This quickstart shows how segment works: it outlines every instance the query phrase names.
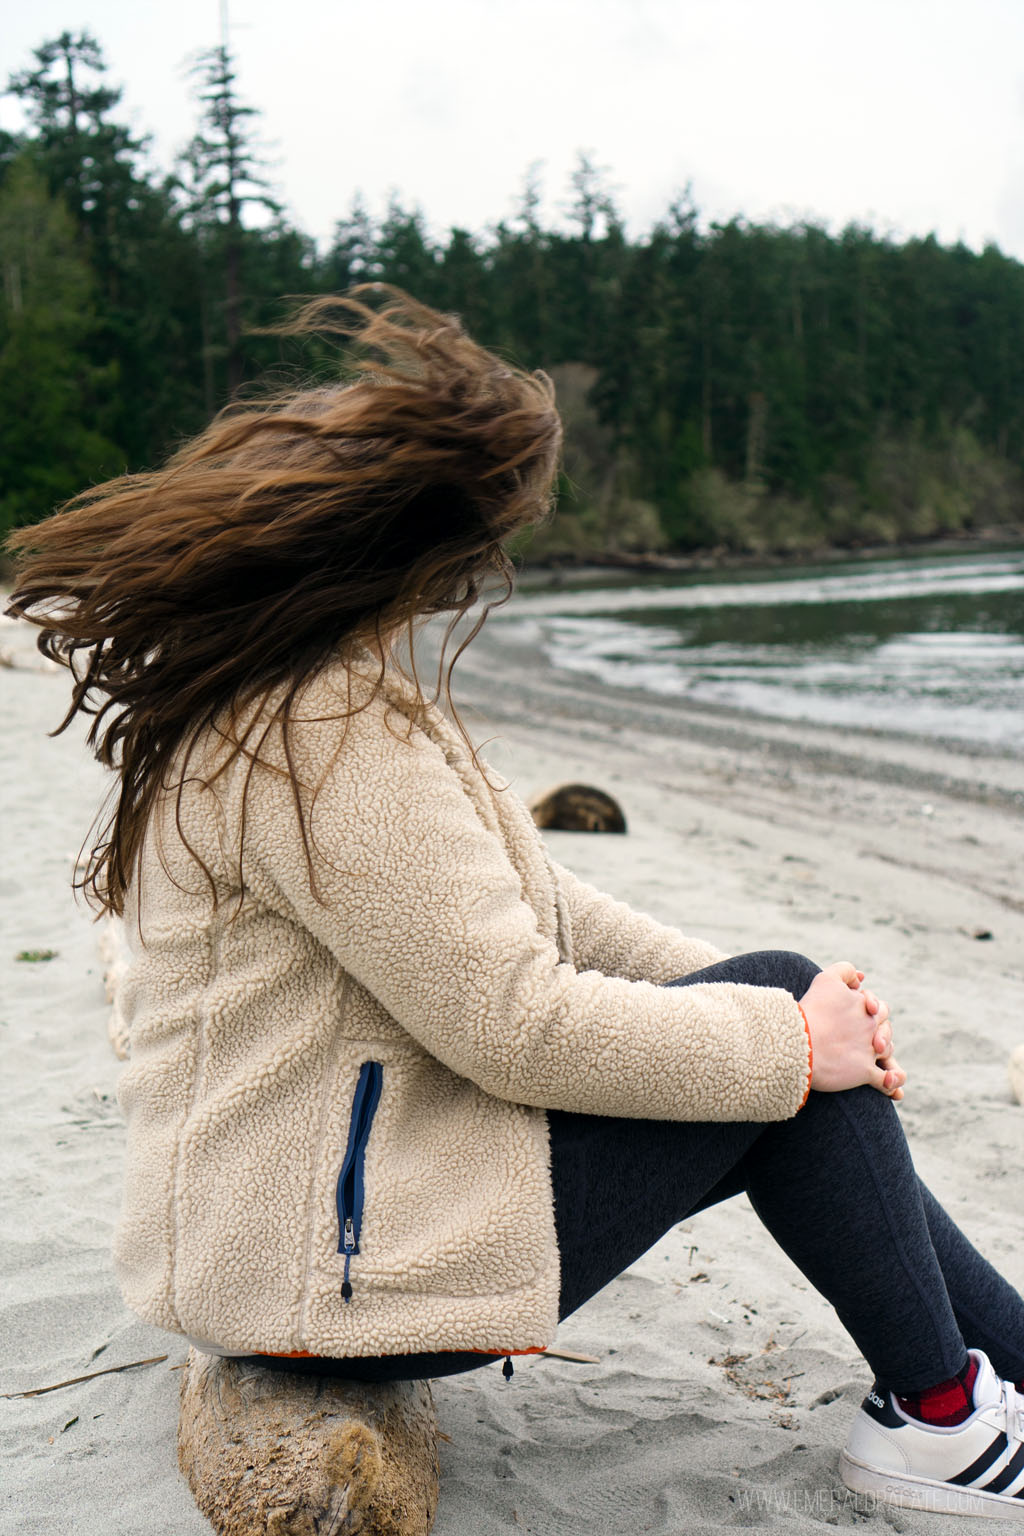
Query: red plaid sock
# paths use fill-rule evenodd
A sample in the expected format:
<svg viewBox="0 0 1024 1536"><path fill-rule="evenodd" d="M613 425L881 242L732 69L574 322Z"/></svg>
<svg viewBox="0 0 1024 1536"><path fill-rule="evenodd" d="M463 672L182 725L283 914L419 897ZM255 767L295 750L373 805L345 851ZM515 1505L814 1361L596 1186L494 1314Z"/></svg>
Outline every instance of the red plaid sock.
<svg viewBox="0 0 1024 1536"><path fill-rule="evenodd" d="M896 1401L906 1414L928 1424L938 1426L954 1426L965 1421L973 1410L973 1390L978 1368L973 1356L969 1356L968 1363L959 1375L910 1396L897 1396Z"/></svg>

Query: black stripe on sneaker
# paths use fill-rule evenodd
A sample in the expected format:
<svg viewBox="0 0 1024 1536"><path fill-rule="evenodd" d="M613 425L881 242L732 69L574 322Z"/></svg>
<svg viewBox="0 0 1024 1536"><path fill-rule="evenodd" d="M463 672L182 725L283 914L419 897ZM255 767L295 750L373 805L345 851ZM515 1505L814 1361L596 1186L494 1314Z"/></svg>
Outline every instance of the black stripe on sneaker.
<svg viewBox="0 0 1024 1536"><path fill-rule="evenodd" d="M990 1481L980 1486L987 1492L1000 1493L1013 1482L1024 1468L1024 1445L1022 1445L1013 1456L1005 1468Z"/></svg>
<svg viewBox="0 0 1024 1536"><path fill-rule="evenodd" d="M894 1406L889 1390L876 1380L871 1390L861 1405L863 1411L879 1423L888 1428L901 1428L907 1421L898 1414Z"/></svg>
<svg viewBox="0 0 1024 1536"><path fill-rule="evenodd" d="M951 1484L964 1485L972 1483L986 1472L1008 1447L1007 1435L1003 1432L999 1432L985 1451L969 1466L959 1474L948 1479Z"/></svg>

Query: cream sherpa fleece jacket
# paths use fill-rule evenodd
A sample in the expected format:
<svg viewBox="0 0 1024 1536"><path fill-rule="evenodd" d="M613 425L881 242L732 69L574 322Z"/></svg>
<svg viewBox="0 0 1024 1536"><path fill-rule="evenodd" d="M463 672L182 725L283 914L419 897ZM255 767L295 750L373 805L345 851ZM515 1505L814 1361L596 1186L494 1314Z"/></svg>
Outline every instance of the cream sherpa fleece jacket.
<svg viewBox="0 0 1024 1536"><path fill-rule="evenodd" d="M549 1173L546 1109L679 1120L777 1120L795 1114L809 1085L809 1043L799 1008L787 992L720 983L667 991L655 985L721 959L721 953L596 892L551 861L526 809L510 790L493 790L457 733L435 709L415 715L397 685L342 727L349 677L339 665L322 672L306 690L294 731L294 756L311 809L317 892L312 892L288 779L268 766L252 774L239 855L244 760L205 788L193 777L184 794L181 829L215 880L218 902L175 827L173 794L154 812L125 920L135 954L122 993L132 1052L118 1092L127 1123L127 1176L114 1256L127 1303L150 1322L235 1350L351 1355L458 1349L519 1350L550 1344L556 1327L560 1277Z"/></svg>

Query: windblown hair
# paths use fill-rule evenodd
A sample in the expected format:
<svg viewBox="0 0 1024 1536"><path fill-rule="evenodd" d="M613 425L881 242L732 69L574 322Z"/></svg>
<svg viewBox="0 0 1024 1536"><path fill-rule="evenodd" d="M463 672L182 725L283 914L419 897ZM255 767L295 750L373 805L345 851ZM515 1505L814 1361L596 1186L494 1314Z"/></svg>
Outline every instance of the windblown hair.
<svg viewBox="0 0 1024 1536"><path fill-rule="evenodd" d="M562 430L548 378L512 367L471 341L455 318L441 315L394 289L366 284L345 296L311 300L278 330L282 334L329 333L347 343L340 382L232 404L156 472L126 475L84 491L47 519L12 536L19 572L8 612L40 626L39 648L73 672L72 702L55 735L80 714L94 716L87 739L99 760L119 774L118 794L77 883L103 909L120 914L142 845L147 818L182 747L177 808L192 748L208 726L222 732L230 750L218 773L243 752L251 775L271 726L281 728L302 839L315 888L307 821L288 745L293 709L304 684L329 661L371 654L379 668L376 686L353 710L377 695L388 668L403 667L394 647L407 642L405 673L423 703L413 644L419 620L448 612L434 699L443 691L450 705L451 669L494 605L490 600L445 666L457 622L498 582L504 602L513 582L505 540L549 514ZM272 695L277 702L252 745L253 722Z"/></svg>

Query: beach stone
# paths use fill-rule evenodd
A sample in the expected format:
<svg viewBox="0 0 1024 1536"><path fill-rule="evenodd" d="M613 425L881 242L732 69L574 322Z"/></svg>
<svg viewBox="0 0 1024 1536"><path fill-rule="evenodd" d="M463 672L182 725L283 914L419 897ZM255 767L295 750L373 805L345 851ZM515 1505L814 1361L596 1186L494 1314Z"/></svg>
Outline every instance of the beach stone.
<svg viewBox="0 0 1024 1536"><path fill-rule="evenodd" d="M1024 1104L1024 1045L1019 1045L1011 1054L1008 1065L1008 1071L1012 1093L1019 1103Z"/></svg>
<svg viewBox="0 0 1024 1536"><path fill-rule="evenodd" d="M439 1489L438 1430L429 1383L422 1381L370 1384L268 1369L249 1362L209 1356L190 1349L182 1375L177 1458L197 1504L220 1536L426 1536L433 1524Z"/></svg>
<svg viewBox="0 0 1024 1536"><path fill-rule="evenodd" d="M625 833L627 829L625 817L620 805L610 794L594 786L577 783L566 783L552 788L534 797L529 803L529 810L537 826L542 829L571 831Z"/></svg>

